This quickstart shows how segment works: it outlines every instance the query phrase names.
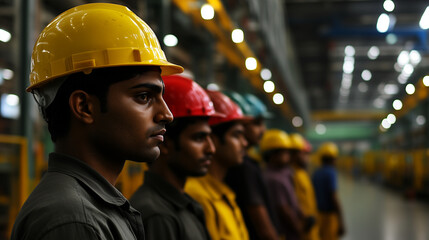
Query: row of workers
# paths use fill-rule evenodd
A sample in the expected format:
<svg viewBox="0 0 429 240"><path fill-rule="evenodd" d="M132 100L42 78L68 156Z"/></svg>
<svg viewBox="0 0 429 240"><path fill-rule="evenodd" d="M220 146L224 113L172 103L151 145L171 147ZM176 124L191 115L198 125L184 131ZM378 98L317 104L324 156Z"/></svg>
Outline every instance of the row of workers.
<svg viewBox="0 0 429 240"><path fill-rule="evenodd" d="M287 224L274 216L278 211L269 207L271 199L291 204L291 194L278 197L269 197L279 191L292 191L281 182L289 176L282 174L265 174L266 178L260 177L261 171L248 157L244 157L248 146L257 144L264 129L261 118L243 115L241 109L222 93L204 90L192 80L174 74L182 72L183 68L167 61L155 35L148 25L126 7L114 4L94 3L79 6L60 14L39 35L32 54L29 92L33 94L48 127L55 149L49 156L48 171L22 207L13 227L11 239L231 239L266 238L277 239L281 234L288 239L295 237L288 228L309 229L317 221L307 216L302 224L295 218L288 207L284 208L290 220ZM145 175L144 184L129 201L114 187L126 160L151 163L150 169ZM261 142L261 151L269 166L277 166L289 152L276 146L277 142L267 141L266 147ZM240 210L235 199L235 193L238 200L250 203ZM264 180L272 178L273 184L267 187ZM247 214L251 222L245 223L243 219ZM228 179L237 185L227 186Z"/></svg>

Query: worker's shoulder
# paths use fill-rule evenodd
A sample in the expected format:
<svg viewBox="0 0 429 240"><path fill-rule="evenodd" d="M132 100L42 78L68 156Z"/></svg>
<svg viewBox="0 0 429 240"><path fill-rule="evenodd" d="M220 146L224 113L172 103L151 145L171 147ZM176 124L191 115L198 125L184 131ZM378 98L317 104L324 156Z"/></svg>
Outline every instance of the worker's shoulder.
<svg viewBox="0 0 429 240"><path fill-rule="evenodd" d="M152 188L145 185L142 185L133 195L129 200L131 205L141 213L143 219L148 218L152 216L170 216L174 215L174 208L169 200L167 199L157 191Z"/></svg>

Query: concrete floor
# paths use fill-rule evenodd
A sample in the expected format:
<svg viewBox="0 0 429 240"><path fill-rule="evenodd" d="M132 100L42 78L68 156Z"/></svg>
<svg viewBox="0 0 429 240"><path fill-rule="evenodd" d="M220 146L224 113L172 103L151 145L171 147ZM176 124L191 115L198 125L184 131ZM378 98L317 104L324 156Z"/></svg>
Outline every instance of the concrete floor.
<svg viewBox="0 0 429 240"><path fill-rule="evenodd" d="M429 240L429 202L425 203L415 200L407 200L397 192L388 189L384 187L365 180L357 180L344 176L340 175L339 182L339 194L343 208L347 234L341 240Z"/></svg>

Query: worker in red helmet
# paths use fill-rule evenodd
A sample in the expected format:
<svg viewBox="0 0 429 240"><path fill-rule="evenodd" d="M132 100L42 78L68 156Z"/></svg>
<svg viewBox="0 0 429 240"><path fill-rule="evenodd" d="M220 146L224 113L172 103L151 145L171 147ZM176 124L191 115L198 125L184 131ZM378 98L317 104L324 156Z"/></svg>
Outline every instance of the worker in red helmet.
<svg viewBox="0 0 429 240"><path fill-rule="evenodd" d="M188 78L177 75L163 77L165 85L165 91L164 98L174 117L174 121L166 127L165 140L160 146L160 157L150 165L150 169L145 175L144 183L130 199L130 203L141 212L147 240L163 240L186 239L205 240L210 238L205 226L203 208L183 191L188 177L200 177L206 175L211 164L213 155L215 151L215 147L210 137L211 129L208 121L214 116L221 117L222 115L216 114L213 104L206 92L195 82Z"/></svg>
<svg viewBox="0 0 429 240"><path fill-rule="evenodd" d="M225 115L225 118L213 118L209 120L212 130L212 137L216 148L216 152L213 157L212 164L209 168L207 175L201 178L190 178L185 187L185 191L188 193L203 206L206 218L206 224L212 240L248 240L249 236L242 214L235 200L235 193L228 187L224 181L227 171L231 167L241 164L244 156L247 143L244 134L243 120L247 118L243 116L241 109L225 95L216 91L206 91L213 101L216 111Z"/></svg>

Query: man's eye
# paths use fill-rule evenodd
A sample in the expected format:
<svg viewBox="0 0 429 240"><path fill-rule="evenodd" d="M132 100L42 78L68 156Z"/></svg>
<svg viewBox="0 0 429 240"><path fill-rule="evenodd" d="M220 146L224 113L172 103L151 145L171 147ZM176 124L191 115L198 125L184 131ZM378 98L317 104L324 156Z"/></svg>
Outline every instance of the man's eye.
<svg viewBox="0 0 429 240"><path fill-rule="evenodd" d="M140 100L138 101L147 102L149 99L149 95L147 93L143 93L141 94L140 94L136 97Z"/></svg>

